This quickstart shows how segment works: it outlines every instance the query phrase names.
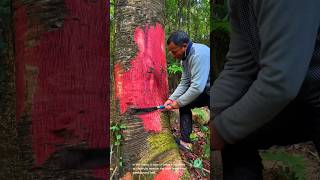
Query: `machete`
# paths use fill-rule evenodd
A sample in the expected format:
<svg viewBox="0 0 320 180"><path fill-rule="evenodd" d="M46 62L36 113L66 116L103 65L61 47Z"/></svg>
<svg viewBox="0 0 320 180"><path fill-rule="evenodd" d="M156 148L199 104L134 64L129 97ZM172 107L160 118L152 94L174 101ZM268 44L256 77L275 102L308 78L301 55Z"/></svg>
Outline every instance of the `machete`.
<svg viewBox="0 0 320 180"><path fill-rule="evenodd" d="M166 107L163 105L158 106L145 108L131 108L128 110L129 114L134 115L138 115L147 113L155 111L160 109L164 109Z"/></svg>

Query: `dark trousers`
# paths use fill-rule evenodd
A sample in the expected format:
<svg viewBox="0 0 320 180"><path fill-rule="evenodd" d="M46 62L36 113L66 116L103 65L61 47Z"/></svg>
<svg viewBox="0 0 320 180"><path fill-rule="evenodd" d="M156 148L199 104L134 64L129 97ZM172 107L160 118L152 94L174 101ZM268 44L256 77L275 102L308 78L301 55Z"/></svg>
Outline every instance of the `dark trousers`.
<svg viewBox="0 0 320 180"><path fill-rule="evenodd" d="M197 97L194 101L187 105L179 108L180 120L180 127L181 139L182 141L190 143L191 142L190 137L191 132L192 134L192 114L191 109L198 107L200 107L209 106L210 100L210 99L209 95L205 92L202 93L202 94Z"/></svg>
<svg viewBox="0 0 320 180"><path fill-rule="evenodd" d="M272 120L240 142L230 145L226 145L225 149L221 151L223 166L223 180L258 180L263 179L262 172L263 167L261 161L258 151L260 149L266 149L274 145L290 145L296 143L308 141L312 141L316 147L319 155L320 149L320 82L315 82L311 83L305 83L297 98Z"/></svg>

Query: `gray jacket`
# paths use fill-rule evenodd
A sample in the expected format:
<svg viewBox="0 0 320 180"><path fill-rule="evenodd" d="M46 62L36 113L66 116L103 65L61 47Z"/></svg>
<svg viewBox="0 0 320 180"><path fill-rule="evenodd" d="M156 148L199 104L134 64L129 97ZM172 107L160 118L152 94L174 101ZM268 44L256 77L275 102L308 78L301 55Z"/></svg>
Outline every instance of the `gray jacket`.
<svg viewBox="0 0 320 180"><path fill-rule="evenodd" d="M231 7L230 11L231 37L227 61L223 70L214 84L211 91L211 105L214 111L215 115L214 123L218 131L225 140L230 143L234 143L242 139L269 121L274 117L297 96L309 70L310 63L312 59L318 32L320 27L320 0L309 0L305 1L295 0L251 0L257 23L258 33L260 41L260 48L258 62L252 58L246 37L240 29L239 24L239 16L234 10L232 5L236 0L230 0Z"/></svg>
<svg viewBox="0 0 320 180"><path fill-rule="evenodd" d="M204 91L206 86L210 80L208 79L209 75L210 67L210 48L203 44L193 43L190 51L185 60L181 61L182 68L183 70L180 82L178 86L175 90L173 94L168 99L176 100L180 107L186 106L194 100Z"/></svg>

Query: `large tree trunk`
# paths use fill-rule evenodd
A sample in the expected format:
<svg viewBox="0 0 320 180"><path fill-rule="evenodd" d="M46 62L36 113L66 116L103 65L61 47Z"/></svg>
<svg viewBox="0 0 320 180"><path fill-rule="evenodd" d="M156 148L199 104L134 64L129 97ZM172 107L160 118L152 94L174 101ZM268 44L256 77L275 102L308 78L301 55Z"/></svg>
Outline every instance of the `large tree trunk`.
<svg viewBox="0 0 320 180"><path fill-rule="evenodd" d="M7 0L0 3L1 14L0 15L0 155L0 180L6 180L19 179L19 175L21 175L21 169L17 166L19 160L17 151L18 151L16 131L15 110L15 83L14 69L13 50L11 26L11 19L10 2Z"/></svg>
<svg viewBox="0 0 320 180"><path fill-rule="evenodd" d="M139 115L133 115L129 113L129 109L133 107L139 108L155 106L162 104L166 99L168 95L168 88L165 53L165 34L163 24L164 1L160 0L146 0L142 1L134 0L118 0L116 3L116 25L114 75L114 98L115 102L111 119L113 127L125 127L121 131L120 141L116 141L120 134L113 130L113 155L111 171L114 179L125 176L125 178L130 179L142 176L157 179L177 179L188 176L188 172L183 167L184 165L179 154L177 146L170 130L168 115L157 111ZM138 172L139 167L142 172L156 173L154 174L142 174Z"/></svg>
<svg viewBox="0 0 320 180"><path fill-rule="evenodd" d="M90 165L81 162L82 152L88 149L106 149L108 141L108 115L109 74L108 63L109 58L108 47L108 9L105 1L59 0L14 0L14 16L17 100L17 110L16 114L19 144L21 152L20 160L24 170L22 179L94 179L106 179L107 168L93 168L89 170ZM71 168L72 170L60 169L62 168Z"/></svg>

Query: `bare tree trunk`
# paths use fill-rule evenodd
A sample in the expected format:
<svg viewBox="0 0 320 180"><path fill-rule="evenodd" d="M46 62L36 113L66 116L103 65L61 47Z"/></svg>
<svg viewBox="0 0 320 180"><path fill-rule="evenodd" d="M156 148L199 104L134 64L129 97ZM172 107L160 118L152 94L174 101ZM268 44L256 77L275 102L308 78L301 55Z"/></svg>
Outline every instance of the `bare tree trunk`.
<svg viewBox="0 0 320 180"><path fill-rule="evenodd" d="M178 179L183 176L189 176L186 169L175 171L172 169L184 166L178 151L178 149L170 130L168 115L157 111L139 115L134 115L129 113L129 109L133 107L139 108L155 106L162 104L166 99L168 95L168 88L165 53L165 34L163 25L164 1L160 0L118 0L116 4L116 38L114 73L115 78L114 87L114 98L117 103L111 118L114 136L113 141L114 150L112 160L111 168L114 180L123 177L126 179L131 179L137 177L172 179ZM115 127L123 127L119 135ZM152 174L141 174L140 170Z"/></svg>
<svg viewBox="0 0 320 180"><path fill-rule="evenodd" d="M190 36L190 30L191 22L190 24L191 20L190 18L191 10L191 2L190 1L192 0L187 0L187 21L186 19L187 25L187 32Z"/></svg>
<svg viewBox="0 0 320 180"><path fill-rule="evenodd" d="M90 149L106 149L108 138L108 120L109 68L108 61L109 57L108 38L108 10L105 1L77 1L55 0L14 0L14 19L17 99L17 109L16 113L19 145L20 149L20 162L23 169L23 179L89 179L106 179L107 168L97 168L82 162L82 151ZM67 167L72 170L62 169Z"/></svg>
<svg viewBox="0 0 320 180"><path fill-rule="evenodd" d="M180 31L182 20L182 16L183 4L182 0L179 0L177 1L178 5L177 15L178 21L178 28Z"/></svg>

